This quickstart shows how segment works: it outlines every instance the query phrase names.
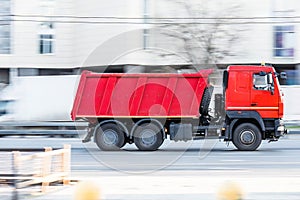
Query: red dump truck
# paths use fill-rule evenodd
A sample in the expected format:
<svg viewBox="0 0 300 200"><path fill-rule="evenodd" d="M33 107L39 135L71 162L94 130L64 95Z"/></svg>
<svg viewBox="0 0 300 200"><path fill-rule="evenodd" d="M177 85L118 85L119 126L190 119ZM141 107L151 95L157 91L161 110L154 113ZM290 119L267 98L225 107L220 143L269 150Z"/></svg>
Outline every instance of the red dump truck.
<svg viewBox="0 0 300 200"><path fill-rule="evenodd" d="M286 131L282 121L283 113L283 95L280 89L278 78L280 74L276 73L272 66L230 66L223 72L223 92L214 95L214 112L212 117L209 107L214 88L209 82L209 76L214 70L201 70L196 73L177 74L161 73L128 74L124 73L94 73L87 71L82 72L71 114L72 120L83 119L89 122L88 132L83 141L88 143L92 137L101 150L114 150L122 148L126 143L135 144L139 150L148 150L152 151L158 149L166 138L177 141L184 141L214 137L222 138L226 141L231 141L240 150L256 150L260 145L262 140L277 141Z"/></svg>

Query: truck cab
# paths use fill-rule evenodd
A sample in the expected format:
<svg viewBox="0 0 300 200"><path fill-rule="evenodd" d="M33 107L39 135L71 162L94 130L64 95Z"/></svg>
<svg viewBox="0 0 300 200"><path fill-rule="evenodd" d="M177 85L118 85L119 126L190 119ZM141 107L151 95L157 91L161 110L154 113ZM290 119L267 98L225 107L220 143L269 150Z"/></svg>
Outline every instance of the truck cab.
<svg viewBox="0 0 300 200"><path fill-rule="evenodd" d="M237 148L241 150L255 150L260 144L262 139L267 139L271 141L277 141L279 137L286 132L282 122L283 112L283 94L279 86L278 75L272 66L229 66L224 73L223 79L225 111L226 114L224 131L225 140L232 141Z"/></svg>

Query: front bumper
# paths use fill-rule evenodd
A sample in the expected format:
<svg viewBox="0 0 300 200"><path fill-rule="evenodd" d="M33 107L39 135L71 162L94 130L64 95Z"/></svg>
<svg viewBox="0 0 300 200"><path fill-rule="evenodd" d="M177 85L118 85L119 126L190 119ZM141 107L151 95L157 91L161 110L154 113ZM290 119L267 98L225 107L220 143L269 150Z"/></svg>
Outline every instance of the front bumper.
<svg viewBox="0 0 300 200"><path fill-rule="evenodd" d="M287 134L287 130L284 124L283 125L283 121L279 119L280 120L276 120L275 123L275 137L279 138L280 137L286 134Z"/></svg>

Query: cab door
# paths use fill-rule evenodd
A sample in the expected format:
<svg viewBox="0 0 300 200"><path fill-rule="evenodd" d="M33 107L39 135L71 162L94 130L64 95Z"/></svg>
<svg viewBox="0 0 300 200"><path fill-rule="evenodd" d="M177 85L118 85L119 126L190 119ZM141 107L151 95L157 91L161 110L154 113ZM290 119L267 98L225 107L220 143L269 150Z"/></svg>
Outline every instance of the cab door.
<svg viewBox="0 0 300 200"><path fill-rule="evenodd" d="M253 72L252 75L253 85L251 89L251 95L250 102L251 110L255 110L256 111L260 114L262 118L276 118L277 115L278 117L278 109L279 111L278 102L278 90L274 89L274 78L272 74L272 72Z"/></svg>
<svg viewBox="0 0 300 200"><path fill-rule="evenodd" d="M252 80L251 73L247 71L242 71L244 72L238 71L230 71L229 74L228 82L228 86L226 90L226 110L247 110L250 106L250 104L251 92L248 91L251 90L252 84Z"/></svg>

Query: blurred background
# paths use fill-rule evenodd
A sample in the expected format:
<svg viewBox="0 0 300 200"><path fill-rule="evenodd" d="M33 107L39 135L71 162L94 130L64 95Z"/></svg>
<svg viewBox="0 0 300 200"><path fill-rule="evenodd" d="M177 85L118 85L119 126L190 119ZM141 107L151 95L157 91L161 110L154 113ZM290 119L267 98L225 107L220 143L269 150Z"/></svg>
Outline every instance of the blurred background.
<svg viewBox="0 0 300 200"><path fill-rule="evenodd" d="M226 181L240 182L240 187L250 194L250 199L299 199L300 139L300 103L300 3L296 0L125 0L0 0L0 151L0 173L1 177L0 198L5 199L3 193L10 192L3 183L3 175L18 176L11 160L15 158L7 151L43 151L45 147L60 148L65 144L72 144L72 161L71 165L72 181L96 179L107 199L216 199L214 195L219 188L226 186L226 192L230 186L238 195L241 190ZM231 144L219 143L215 140L194 141L191 146L170 147L151 153L136 153L135 147L129 147L124 151L111 153L98 150L94 143L90 146L82 144L78 138L68 138L85 133L86 122L71 122L70 114L80 75L83 70L90 70L95 72L136 73L162 72L173 73L190 73L202 69L213 68L216 72L211 80L214 85L218 85L224 69L229 65L248 65L267 63L273 64L277 72L287 72L287 80L281 80L281 88L284 93L285 103L285 120L294 126L294 134L290 134L275 144L266 145L259 151L243 153L235 150ZM72 190L69 189L35 198L36 200L71 199ZM29 172L40 165L29 163L27 168ZM34 137L29 135L44 135L52 137ZM158 169L158 173L143 173ZM67 136L58 140L56 136ZM221 87L215 87L217 91L221 91ZM18 140L13 135L21 135ZM118 175L118 171L127 173Z"/></svg>
<svg viewBox="0 0 300 200"><path fill-rule="evenodd" d="M98 72L163 72L182 73L204 68L214 68L221 71L231 64L249 64L272 63L278 72L283 71L287 72L288 79L281 83L285 96L285 120L300 120L300 110L297 102L300 97L300 41L297 36L300 31L300 4L295 0L254 0L250 1L242 0L238 1L230 0L223 1L217 0L119 0L88 0L84 1L76 0L0 0L0 121L70 121L70 113L79 75L81 71L86 69Z"/></svg>

